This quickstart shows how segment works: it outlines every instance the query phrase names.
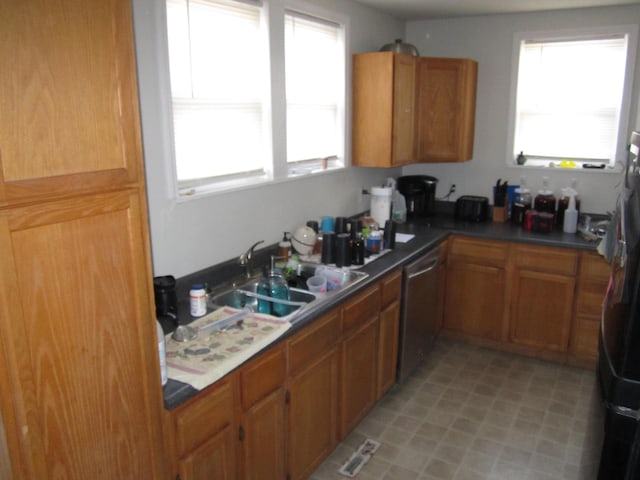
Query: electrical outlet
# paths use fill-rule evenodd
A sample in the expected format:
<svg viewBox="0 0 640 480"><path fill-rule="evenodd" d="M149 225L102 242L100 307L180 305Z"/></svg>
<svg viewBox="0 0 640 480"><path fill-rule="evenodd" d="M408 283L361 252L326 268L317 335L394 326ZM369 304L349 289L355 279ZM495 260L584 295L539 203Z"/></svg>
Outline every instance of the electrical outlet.
<svg viewBox="0 0 640 480"><path fill-rule="evenodd" d="M455 193L456 189L456 185L455 184L451 184L450 189L450 193Z"/></svg>

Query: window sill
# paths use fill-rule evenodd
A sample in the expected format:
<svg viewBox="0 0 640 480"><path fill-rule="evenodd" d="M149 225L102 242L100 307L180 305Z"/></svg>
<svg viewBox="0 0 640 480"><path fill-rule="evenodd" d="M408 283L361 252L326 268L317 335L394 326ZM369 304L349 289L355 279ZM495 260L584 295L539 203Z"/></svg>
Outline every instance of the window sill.
<svg viewBox="0 0 640 480"><path fill-rule="evenodd" d="M313 178L330 174L342 172L347 168L344 166L330 166L325 169L313 169L308 172L296 174L290 174L286 178L275 179L264 176L256 177L251 177L231 182L220 182L180 189L176 197L176 202L181 203L212 196L228 194L234 192L263 187L301 179Z"/></svg>
<svg viewBox="0 0 640 480"><path fill-rule="evenodd" d="M512 168L520 170L542 171L549 172L569 172L574 174L578 172L592 174L592 173L605 174L620 174L623 170L621 165L617 164L614 166L605 166L605 168L582 168L580 164L574 167L563 167L555 165L551 166L540 163L528 162L524 165L510 164L512 163L507 164L507 168Z"/></svg>

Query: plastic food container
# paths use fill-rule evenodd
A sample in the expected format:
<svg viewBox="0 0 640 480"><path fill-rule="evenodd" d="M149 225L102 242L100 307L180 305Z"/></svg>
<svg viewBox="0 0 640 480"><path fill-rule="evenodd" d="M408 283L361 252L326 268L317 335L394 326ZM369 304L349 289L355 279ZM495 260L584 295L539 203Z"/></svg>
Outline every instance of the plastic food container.
<svg viewBox="0 0 640 480"><path fill-rule="evenodd" d="M316 275L307 279L307 286L310 292L317 293L325 293L327 290L327 281L326 277L320 275Z"/></svg>

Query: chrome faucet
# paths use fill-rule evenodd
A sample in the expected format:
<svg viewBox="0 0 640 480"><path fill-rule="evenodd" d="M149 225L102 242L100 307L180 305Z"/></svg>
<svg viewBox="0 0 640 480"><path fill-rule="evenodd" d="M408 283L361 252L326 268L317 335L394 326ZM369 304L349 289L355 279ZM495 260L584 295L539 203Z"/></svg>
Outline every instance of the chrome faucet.
<svg viewBox="0 0 640 480"><path fill-rule="evenodd" d="M255 247L265 241L261 240L252 245L250 248L239 257L239 261L240 265L245 267L246 278L251 278L252 274L252 258Z"/></svg>

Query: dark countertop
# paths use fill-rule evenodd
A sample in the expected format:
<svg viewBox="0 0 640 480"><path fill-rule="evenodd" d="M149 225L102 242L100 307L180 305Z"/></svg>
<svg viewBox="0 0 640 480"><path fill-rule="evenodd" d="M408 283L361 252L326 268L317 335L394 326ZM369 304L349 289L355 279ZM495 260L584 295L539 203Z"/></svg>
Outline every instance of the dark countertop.
<svg viewBox="0 0 640 480"><path fill-rule="evenodd" d="M375 283L386 274L404 265L438 245L450 235L462 235L479 238L509 242L519 242L554 247L595 250L599 242L586 240L579 234L565 234L560 229L548 234L523 231L521 227L508 223L496 223L489 221L480 223L456 221L448 210L433 217L415 219L403 224L398 225L398 232L412 234L416 236L407 243L396 243L396 248L364 266L360 270L370 274L368 278L352 288L345 291L338 291L332 294L330 301L321 302L317 305L312 304L296 317L295 324L280 338L274 344L284 340L339 304L368 286ZM170 379L163 389L165 408L171 410L177 407L199 392L189 385Z"/></svg>

